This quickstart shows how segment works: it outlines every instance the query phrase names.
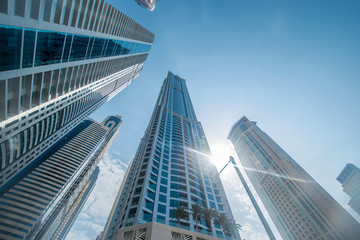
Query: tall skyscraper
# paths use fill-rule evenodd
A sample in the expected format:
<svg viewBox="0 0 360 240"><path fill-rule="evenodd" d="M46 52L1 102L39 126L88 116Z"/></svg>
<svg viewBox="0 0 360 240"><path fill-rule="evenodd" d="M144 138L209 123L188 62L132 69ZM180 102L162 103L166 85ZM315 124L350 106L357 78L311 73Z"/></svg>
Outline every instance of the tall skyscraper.
<svg viewBox="0 0 360 240"><path fill-rule="evenodd" d="M81 192L72 206L69 210L64 219L58 227L55 234L56 238L56 239L60 240L65 239L67 235L71 229L73 225L89 196L95 186L100 170L98 166L92 174L88 181L85 185Z"/></svg>
<svg viewBox="0 0 360 240"><path fill-rule="evenodd" d="M79 123L102 104L109 100L127 86L140 74L154 39L154 35L143 27L107 3L103 0L34 0L30 1L20 0L1 0L0 5L0 188L6 184Z"/></svg>
<svg viewBox="0 0 360 240"><path fill-rule="evenodd" d="M359 239L360 233L360 224L340 205L303 169L276 143L252 121L248 120L246 117L242 117L232 128L228 137L232 142L246 173L251 181L283 239L297 239L301 240L306 239L326 239L349 240Z"/></svg>
<svg viewBox="0 0 360 240"><path fill-rule="evenodd" d="M41 161L31 166L6 189L0 193L0 239L60 239L64 238L75 216L78 206L82 203L86 190L94 179L89 180L106 150L117 134L122 122L120 116L109 116L101 124L91 120L85 120L64 137L54 146L48 151L41 156Z"/></svg>
<svg viewBox="0 0 360 240"><path fill-rule="evenodd" d="M160 0L135 0L137 3L138 4L143 7L151 11L153 11L155 9L156 3Z"/></svg>
<svg viewBox="0 0 360 240"><path fill-rule="evenodd" d="M351 198L348 204L352 209L360 215L360 169L354 165L352 164L347 164L337 178L338 181L342 184L343 190L346 194L348 194Z"/></svg>
<svg viewBox="0 0 360 240"><path fill-rule="evenodd" d="M102 235L102 239L140 239L133 236L141 236L145 239L163 240L174 239L216 239L223 236L222 226L211 224L206 225L205 221L199 221L197 230L195 219L190 215L189 221L181 219L179 226L173 210L179 205L189 209L195 204L214 209L226 214L233 222L233 217L222 185L215 166L210 161L209 157L210 151L201 123L197 120L184 79L169 72L163 84L150 121L136 153L135 157L132 161L115 202L109 218ZM239 239L238 233L234 231L230 237L234 239Z"/></svg>

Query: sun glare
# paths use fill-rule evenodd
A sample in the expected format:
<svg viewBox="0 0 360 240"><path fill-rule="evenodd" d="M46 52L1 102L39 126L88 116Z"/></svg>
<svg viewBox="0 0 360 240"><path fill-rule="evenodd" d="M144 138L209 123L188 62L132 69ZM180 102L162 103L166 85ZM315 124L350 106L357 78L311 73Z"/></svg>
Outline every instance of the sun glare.
<svg viewBox="0 0 360 240"><path fill-rule="evenodd" d="M219 142L215 142L210 144L211 154L212 152L211 159L212 163L219 169L223 168L225 164L229 161L229 156L234 155L234 152L233 147L232 147L230 142L226 141L223 141Z"/></svg>

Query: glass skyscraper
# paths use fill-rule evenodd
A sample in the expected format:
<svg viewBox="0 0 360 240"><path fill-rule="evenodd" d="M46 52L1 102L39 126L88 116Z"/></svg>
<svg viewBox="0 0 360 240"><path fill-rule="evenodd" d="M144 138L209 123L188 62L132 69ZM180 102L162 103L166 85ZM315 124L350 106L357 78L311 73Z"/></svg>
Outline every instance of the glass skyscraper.
<svg viewBox="0 0 360 240"><path fill-rule="evenodd" d="M102 104L109 100L127 86L140 74L154 39L154 35L143 27L107 3L103 0L0 0L0 7L0 189L33 162L42 154Z"/></svg>
<svg viewBox="0 0 360 240"><path fill-rule="evenodd" d="M348 204L352 209L360 215L360 169L353 164L347 164L337 178L338 182L342 183L343 190L346 194L350 196L351 198Z"/></svg>
<svg viewBox="0 0 360 240"><path fill-rule="evenodd" d="M109 116L101 124L92 120L85 120L79 124L69 133L41 157L41 161L31 166L6 189L0 192L0 239L63 239L71 226L79 208L86 197L87 190L96 179L91 178L99 162L117 134L122 124L121 117L117 116Z"/></svg>
<svg viewBox="0 0 360 240"><path fill-rule="evenodd" d="M360 224L339 204L302 168L289 155L252 121L243 116L232 128L228 137L232 141L241 163L252 184L256 190L283 239L295 239L299 240L308 239L318 240L322 239L351 240L358 239L360 235Z"/></svg>
<svg viewBox="0 0 360 240"><path fill-rule="evenodd" d="M153 11L155 9L156 5L159 0L135 0L139 5L151 11Z"/></svg>
<svg viewBox="0 0 360 240"><path fill-rule="evenodd" d="M169 72L163 84L150 121L134 158L131 162L102 235L101 239L154 239L158 240L167 239L213 239L224 238L221 226L212 223L210 228L202 218L196 229L196 222L190 214L189 220L180 219L180 224L178 225L174 215L174 209L178 206L182 206L188 209L192 209L192 204L196 204L216 210L227 215L230 220L234 221L226 196L215 166L210 161L210 150L201 123L197 120L184 79ZM226 238L240 239L239 233L235 231Z"/></svg>

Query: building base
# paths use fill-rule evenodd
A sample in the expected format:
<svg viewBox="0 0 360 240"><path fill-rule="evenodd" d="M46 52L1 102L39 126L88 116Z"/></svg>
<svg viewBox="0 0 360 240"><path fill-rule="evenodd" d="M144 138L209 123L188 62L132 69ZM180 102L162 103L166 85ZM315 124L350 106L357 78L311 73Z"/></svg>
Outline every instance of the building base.
<svg viewBox="0 0 360 240"><path fill-rule="evenodd" d="M174 227L167 225L155 222L146 223L123 228L122 228L117 231L115 239L118 240L220 240L223 238L219 238L199 233L180 228Z"/></svg>

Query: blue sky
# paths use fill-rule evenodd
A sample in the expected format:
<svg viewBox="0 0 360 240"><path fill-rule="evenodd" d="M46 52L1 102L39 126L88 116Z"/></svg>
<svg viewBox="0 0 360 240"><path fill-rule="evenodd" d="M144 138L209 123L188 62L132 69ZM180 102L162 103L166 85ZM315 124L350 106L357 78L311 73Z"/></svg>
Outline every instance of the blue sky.
<svg viewBox="0 0 360 240"><path fill-rule="evenodd" d="M347 163L353 163L360 167L360 1L253 1L231 0L224 1L202 0L162 0L153 12L149 12L130 0L108 1L130 17L157 35L155 41L140 77L113 99L95 112L92 117L99 122L112 113L123 116L124 124L108 153L100 165L101 171L98 184L67 239L95 239L106 219L127 164L135 154L138 145L148 123L160 88L169 70L186 79L191 98L198 118L202 123L218 168L225 164L230 154L234 154L231 145L226 138L231 126L244 114L251 120L258 122L258 126L268 134L341 204L345 206L349 199L335 179ZM247 239L267 239L239 182L234 181L235 172L231 169L225 169L222 178L226 186L238 190L227 192L236 220L245 227L241 235ZM107 189L100 188L105 184Z"/></svg>

